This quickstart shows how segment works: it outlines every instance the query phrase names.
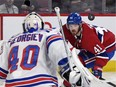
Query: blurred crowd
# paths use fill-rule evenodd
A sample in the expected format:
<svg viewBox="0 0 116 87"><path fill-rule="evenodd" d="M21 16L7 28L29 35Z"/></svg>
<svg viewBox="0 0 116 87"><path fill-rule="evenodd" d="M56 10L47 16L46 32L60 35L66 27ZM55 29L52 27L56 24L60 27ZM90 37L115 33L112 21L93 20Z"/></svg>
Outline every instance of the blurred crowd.
<svg viewBox="0 0 116 87"><path fill-rule="evenodd" d="M91 12L94 13L115 13L116 11L116 0L27 0L28 1L30 2L26 3L25 2L26 0L0 0L0 14L19 14L28 13L34 11L38 13L54 13L54 7L60 7L61 11L61 13L68 13L72 12L85 13Z"/></svg>

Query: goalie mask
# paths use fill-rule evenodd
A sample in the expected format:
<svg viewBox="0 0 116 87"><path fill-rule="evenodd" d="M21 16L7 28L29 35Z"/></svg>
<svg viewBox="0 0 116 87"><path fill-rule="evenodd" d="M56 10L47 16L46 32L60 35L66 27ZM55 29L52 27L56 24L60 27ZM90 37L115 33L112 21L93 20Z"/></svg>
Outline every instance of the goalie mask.
<svg viewBox="0 0 116 87"><path fill-rule="evenodd" d="M27 15L25 19L23 24L24 32L28 32L33 33L31 32L37 31L43 29L44 25L43 21L40 15L35 12L31 12L31 13Z"/></svg>

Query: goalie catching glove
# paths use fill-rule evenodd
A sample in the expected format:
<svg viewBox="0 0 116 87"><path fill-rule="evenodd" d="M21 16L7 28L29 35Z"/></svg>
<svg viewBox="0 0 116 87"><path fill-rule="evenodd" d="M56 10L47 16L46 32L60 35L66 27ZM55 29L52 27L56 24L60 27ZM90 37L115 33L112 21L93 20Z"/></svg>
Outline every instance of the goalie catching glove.
<svg viewBox="0 0 116 87"><path fill-rule="evenodd" d="M77 66L74 66L72 72L71 69L67 68L70 66L68 64L66 65L60 70L60 74L62 77L63 78L67 81L72 85L77 85L78 83L79 80L80 82L81 74L77 68L75 67Z"/></svg>

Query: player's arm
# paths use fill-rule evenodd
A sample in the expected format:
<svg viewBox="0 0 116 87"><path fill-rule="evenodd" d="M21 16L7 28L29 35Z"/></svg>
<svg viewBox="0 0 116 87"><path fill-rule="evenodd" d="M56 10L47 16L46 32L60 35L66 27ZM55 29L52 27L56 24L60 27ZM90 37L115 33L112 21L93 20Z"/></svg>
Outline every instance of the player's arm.
<svg viewBox="0 0 116 87"><path fill-rule="evenodd" d="M57 34L58 35L53 35L47 38L47 44L48 52L49 56L54 63L56 67L58 64L60 71L59 69L61 77L68 81L72 84L72 83L76 83L77 81L80 77L81 76L76 74L78 73L75 71L71 71L69 64L69 63L65 49L64 43L62 37L61 36Z"/></svg>
<svg viewBox="0 0 116 87"><path fill-rule="evenodd" d="M2 84L6 78L6 77L8 73L8 57L7 59L8 53L7 55L8 48L7 50L8 47L6 42L2 40L0 42L0 83Z"/></svg>

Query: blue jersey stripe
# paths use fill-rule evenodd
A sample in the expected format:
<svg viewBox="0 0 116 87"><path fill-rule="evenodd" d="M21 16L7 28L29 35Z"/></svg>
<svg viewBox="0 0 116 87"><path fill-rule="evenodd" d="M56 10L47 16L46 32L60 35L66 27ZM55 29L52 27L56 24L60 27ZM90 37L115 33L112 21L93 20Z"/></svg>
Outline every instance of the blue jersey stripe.
<svg viewBox="0 0 116 87"><path fill-rule="evenodd" d="M53 35L52 35L48 37L47 37L46 41L47 49L49 49L49 46L54 42L59 40L63 40L62 37L62 36L55 34Z"/></svg>
<svg viewBox="0 0 116 87"><path fill-rule="evenodd" d="M51 82L52 85L56 85L57 86L58 85L58 81L56 77L49 75L43 74L39 74L41 75L37 75L30 77L18 79L8 80L6 80L6 86L11 87L11 86L16 87L31 87L43 84L45 83L46 84L50 84Z"/></svg>
<svg viewBox="0 0 116 87"><path fill-rule="evenodd" d="M63 40L61 38L57 38L52 40L47 44L47 49L49 49L49 46L54 42L59 40Z"/></svg>
<svg viewBox="0 0 116 87"><path fill-rule="evenodd" d="M8 74L8 71L4 70L5 69L0 68L0 71L6 74Z"/></svg>
<svg viewBox="0 0 116 87"><path fill-rule="evenodd" d="M20 81L29 80L40 77L49 77L53 78L57 80L57 78L53 76L42 74L38 74L40 75L37 75L25 78L16 79L10 80L6 80L7 83L15 82L19 81L20 83Z"/></svg>

